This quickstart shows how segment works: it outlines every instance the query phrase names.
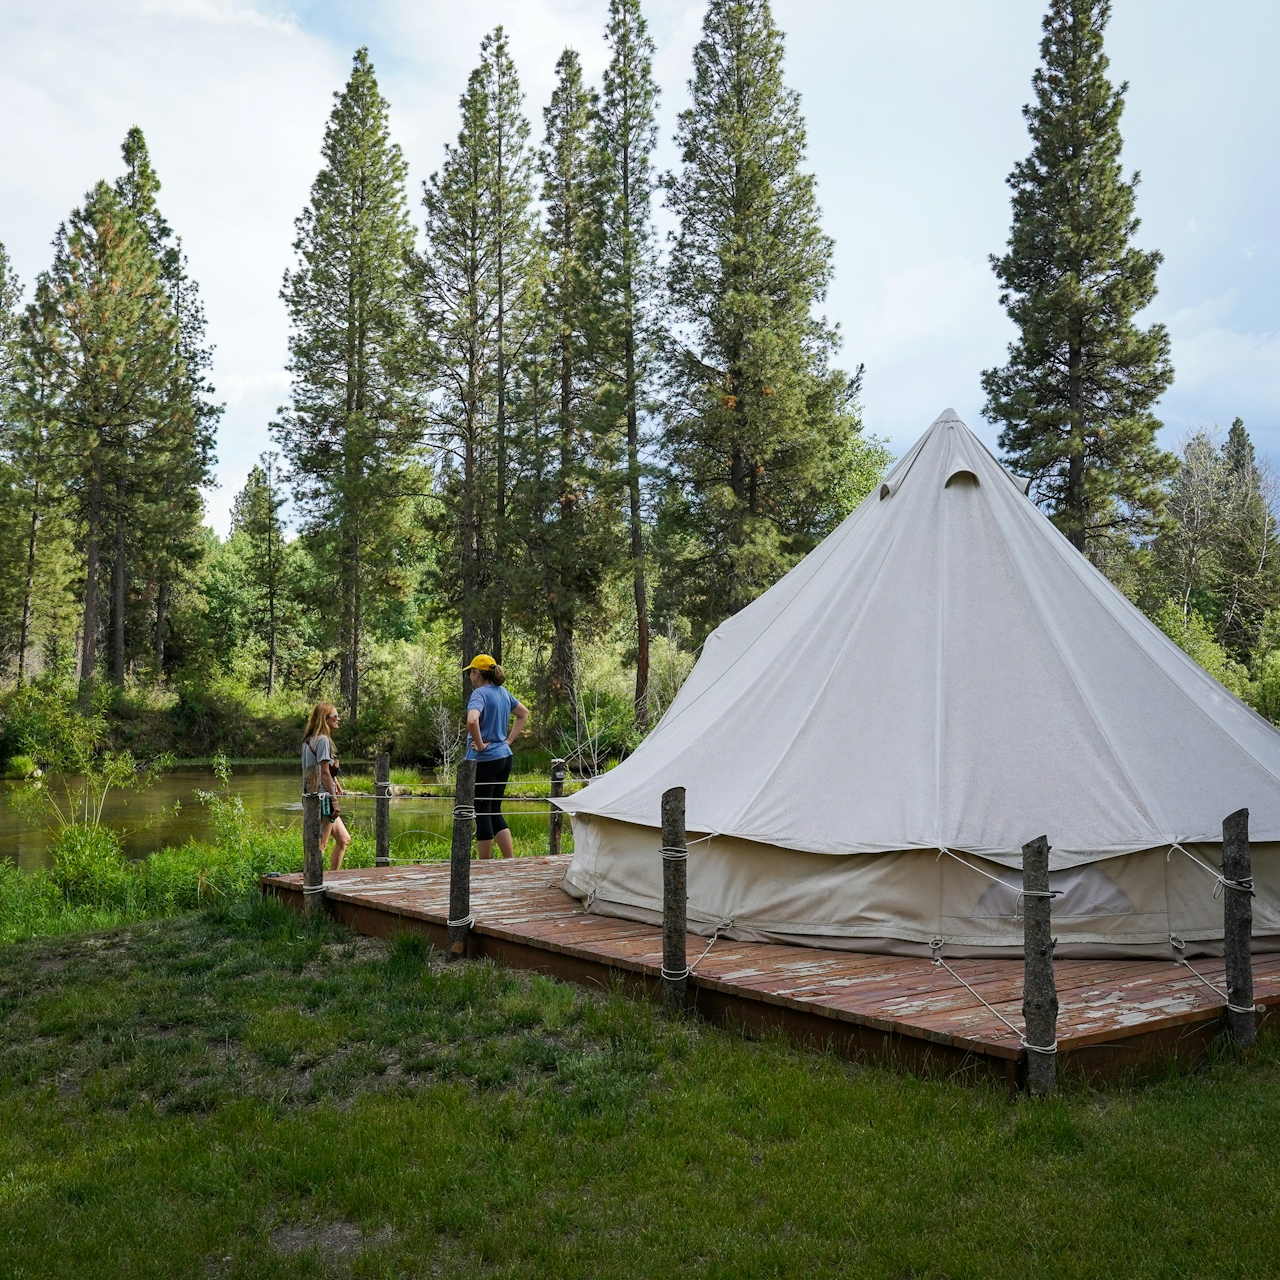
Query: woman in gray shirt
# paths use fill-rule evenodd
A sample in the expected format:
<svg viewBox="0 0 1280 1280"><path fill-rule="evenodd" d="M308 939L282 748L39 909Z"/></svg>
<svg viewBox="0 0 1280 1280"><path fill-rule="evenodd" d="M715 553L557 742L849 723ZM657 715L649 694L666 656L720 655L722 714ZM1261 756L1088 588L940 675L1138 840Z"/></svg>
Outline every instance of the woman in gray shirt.
<svg viewBox="0 0 1280 1280"><path fill-rule="evenodd" d="M338 798L343 792L337 777L342 771L330 735L338 728L339 716L333 704L322 702L315 706L306 726L301 753L305 792L311 794L319 793L321 801L321 821L320 848L322 857L331 837L335 842L329 870L339 870L351 839L341 815Z"/></svg>

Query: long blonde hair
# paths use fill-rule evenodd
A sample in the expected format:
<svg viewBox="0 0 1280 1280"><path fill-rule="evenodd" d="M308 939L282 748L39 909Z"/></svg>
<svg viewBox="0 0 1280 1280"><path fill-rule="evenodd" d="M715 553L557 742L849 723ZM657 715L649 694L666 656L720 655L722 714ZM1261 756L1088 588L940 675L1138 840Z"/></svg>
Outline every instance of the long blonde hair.
<svg viewBox="0 0 1280 1280"><path fill-rule="evenodd" d="M314 749L315 738L323 732L327 734L327 719L329 715L337 713L334 703L321 702L316 704L309 718L304 732L303 745Z"/></svg>

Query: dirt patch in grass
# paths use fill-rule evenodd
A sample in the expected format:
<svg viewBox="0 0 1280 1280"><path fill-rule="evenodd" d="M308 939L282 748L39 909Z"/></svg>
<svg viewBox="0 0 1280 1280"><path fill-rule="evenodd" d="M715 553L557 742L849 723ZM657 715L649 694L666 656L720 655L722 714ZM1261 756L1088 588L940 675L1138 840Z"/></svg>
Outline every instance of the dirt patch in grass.
<svg viewBox="0 0 1280 1280"><path fill-rule="evenodd" d="M348 1222L332 1222L323 1224L292 1224L279 1227L270 1234L271 1246L281 1255L290 1256L309 1251L315 1252L327 1261L350 1260L368 1249L385 1246L393 1240L393 1233L389 1227L383 1227L367 1236L356 1224Z"/></svg>

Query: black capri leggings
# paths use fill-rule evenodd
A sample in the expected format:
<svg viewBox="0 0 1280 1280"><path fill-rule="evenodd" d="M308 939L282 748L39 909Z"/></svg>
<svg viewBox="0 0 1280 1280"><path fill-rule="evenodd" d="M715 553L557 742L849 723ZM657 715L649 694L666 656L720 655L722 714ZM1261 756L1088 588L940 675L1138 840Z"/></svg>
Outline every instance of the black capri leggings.
<svg viewBox="0 0 1280 1280"><path fill-rule="evenodd" d="M494 760L481 760L476 762L475 804L476 814L476 836L478 840L492 840L498 832L509 828L501 812L501 806L514 757L509 755L503 758Z"/></svg>

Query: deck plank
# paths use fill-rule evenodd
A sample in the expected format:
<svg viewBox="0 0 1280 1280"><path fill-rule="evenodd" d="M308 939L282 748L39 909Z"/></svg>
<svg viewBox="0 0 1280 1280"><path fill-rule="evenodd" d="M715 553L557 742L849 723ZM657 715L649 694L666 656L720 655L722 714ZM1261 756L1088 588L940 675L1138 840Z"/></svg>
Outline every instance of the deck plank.
<svg viewBox="0 0 1280 1280"><path fill-rule="evenodd" d="M972 992L927 958L890 956L783 944L743 942L689 935L686 950L694 989L829 1019L1007 1060L1025 1057L1018 1032L1003 1023L997 1013L1020 1029L1023 968L1021 959L947 959ZM475 933L656 980L662 963L661 927L588 912L557 885L571 859L541 857L472 863L471 907ZM1112 1043L1151 1032L1216 1020L1226 1001L1174 960L1070 960L1054 962L1060 1006L1058 1029L1060 1051ZM326 875L326 899L442 927L448 915L449 864L429 864L346 870ZM1280 999L1280 954L1254 957L1255 999L1269 1006ZM1225 985L1223 960L1204 957L1194 962L1196 971L1217 988ZM301 875L268 877L263 884L299 893Z"/></svg>

